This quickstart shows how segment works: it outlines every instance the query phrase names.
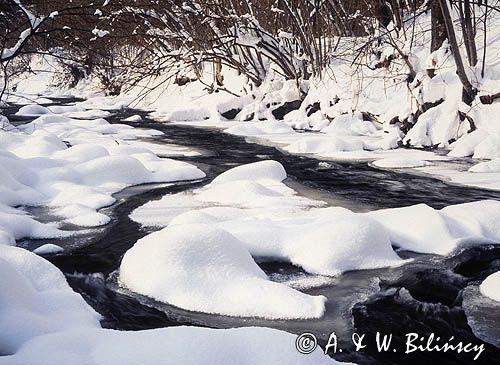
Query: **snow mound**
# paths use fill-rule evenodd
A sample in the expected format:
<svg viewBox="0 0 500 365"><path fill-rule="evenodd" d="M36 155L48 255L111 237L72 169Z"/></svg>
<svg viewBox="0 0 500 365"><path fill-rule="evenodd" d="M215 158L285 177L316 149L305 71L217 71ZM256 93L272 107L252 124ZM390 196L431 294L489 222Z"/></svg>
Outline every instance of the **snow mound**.
<svg viewBox="0 0 500 365"><path fill-rule="evenodd" d="M33 104L31 105L26 105L20 108L16 114L16 115L25 116L36 116L48 114L53 114L49 109L45 107L40 105Z"/></svg>
<svg viewBox="0 0 500 365"><path fill-rule="evenodd" d="M213 185L242 180L269 180L279 182L285 180L287 176L285 169L278 161L268 160L240 166L231 169L215 178L211 184Z"/></svg>
<svg viewBox="0 0 500 365"><path fill-rule="evenodd" d="M377 128L371 122L363 120L360 114L353 115L349 114L337 116L326 128L320 129L322 133L340 136L358 136L371 135L377 131Z"/></svg>
<svg viewBox="0 0 500 365"><path fill-rule="evenodd" d="M403 262L392 249L389 237L382 225L368 217L355 214L344 208L332 208L289 213L283 211L256 218L244 209L221 207L213 207L181 214L171 221L170 226L183 226L193 224L204 224L225 230L242 242L252 256L270 258L277 260L290 262L301 267L308 273L329 276L336 276L346 271L402 265Z"/></svg>
<svg viewBox="0 0 500 365"><path fill-rule="evenodd" d="M57 245L51 244L45 244L33 250L33 253L40 255L56 254L61 253L65 250L61 247Z"/></svg>
<svg viewBox="0 0 500 365"><path fill-rule="evenodd" d="M210 118L210 112L207 108L203 107L197 107L193 106L192 108L175 110L167 114L165 117L166 120L175 121L198 121Z"/></svg>
<svg viewBox="0 0 500 365"><path fill-rule="evenodd" d="M340 215L326 224L312 224L308 227L302 227L304 231L303 236L294 240L292 236L300 234L299 230L295 230L284 244L282 249L286 252L291 262L302 267L309 273L322 275L335 276L347 271L396 266L401 265L403 262L392 249L388 234L379 223L367 217L357 216L349 213L344 215ZM286 235L286 230L281 233Z"/></svg>
<svg viewBox="0 0 500 365"><path fill-rule="evenodd" d="M471 156L480 159L495 159L500 158L500 136L496 135L492 135L483 129L478 129L470 133L465 135L457 141L451 146L453 148L449 154L450 156L459 157L464 157Z"/></svg>
<svg viewBox="0 0 500 365"><path fill-rule="evenodd" d="M500 271L489 276L484 280L480 286L480 291L483 295L500 302Z"/></svg>
<svg viewBox="0 0 500 365"><path fill-rule="evenodd" d="M498 158L491 161L483 162L479 163L472 167L468 170L469 172L478 173L495 173L500 172L500 158Z"/></svg>
<svg viewBox="0 0 500 365"><path fill-rule="evenodd" d="M142 117L139 115L133 115L129 117L128 117L122 120L125 122L138 122L142 120Z"/></svg>
<svg viewBox="0 0 500 365"><path fill-rule="evenodd" d="M473 157L480 159L495 159L500 158L500 136L489 136L480 142L475 148Z"/></svg>
<svg viewBox="0 0 500 365"><path fill-rule="evenodd" d="M114 183L130 185L148 182L151 180L151 174L141 162L135 158L126 156L106 156L83 163L78 166L78 170L87 184L97 185L109 183Z"/></svg>
<svg viewBox="0 0 500 365"><path fill-rule="evenodd" d="M188 310L237 316L275 318L318 318L323 315L325 298L309 296L283 285L269 281L264 273L257 265L239 240L225 231L208 225L193 225L175 225L141 239L125 255L121 263L119 280L122 285L134 291Z"/></svg>

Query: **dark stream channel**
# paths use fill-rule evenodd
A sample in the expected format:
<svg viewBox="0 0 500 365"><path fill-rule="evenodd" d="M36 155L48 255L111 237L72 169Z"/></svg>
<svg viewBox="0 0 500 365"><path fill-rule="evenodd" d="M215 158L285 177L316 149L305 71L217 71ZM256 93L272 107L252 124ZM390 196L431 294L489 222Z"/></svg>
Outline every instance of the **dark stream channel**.
<svg viewBox="0 0 500 365"><path fill-rule="evenodd" d="M277 160L284 165L289 175L288 184L305 195L358 211L405 206L424 203L438 209L448 205L487 199L500 200L500 192L451 185L433 178L407 173L381 170L368 166L366 162L331 162L322 165L317 159L283 153L276 148L247 142L244 138L228 135L212 129L158 123L147 118L147 113L135 110L125 110L105 119L113 123L121 123L122 119L134 114L143 115L143 121L130 124L136 127L159 129L165 135L154 139L157 143L172 143L203 151L202 156L174 158L192 163L204 170L208 177L202 181L173 184L137 186L116 194L117 202L105 211L112 216L112 222L103 229L88 232L74 239L85 243L68 244L73 238L49 242L72 248L59 255L45 256L65 273L71 286L102 314L104 327L127 330L136 330L181 325L196 325L217 328L227 328L243 326L266 326L294 333L313 332L318 338L319 344L324 346L331 332L336 331L343 353L332 354L337 360L368 364L421 364L427 361L443 364L500 364L500 349L490 343L498 343L498 322L500 318L500 305L497 313L488 317L497 320L481 324L481 340L469 325L463 306L462 293L470 285L476 284L500 268L500 246L487 245L466 249L448 258L399 252L402 257L412 257L414 261L400 268L348 272L324 286L306 290L310 294L325 295L328 299L325 317L317 320L274 321L252 318L237 318L188 312L118 288L115 277L122 256L138 240L150 232L131 220L128 215L139 206L163 196L202 186L219 174L235 166L266 159ZM417 352L405 355L405 333L414 332L426 338L432 333L447 340L454 335L454 342L484 344L485 350L477 361L472 362L473 354L450 352ZM274 280L307 276L300 268L281 262L264 262L259 265ZM378 352L374 345L375 334L379 331L383 334L393 334L392 347L398 351ZM353 332L366 335L368 347L356 353L350 341ZM4 110L14 124L24 123L32 119L14 117L16 105ZM47 218L47 212L41 207L29 211L42 220ZM39 240L20 242L26 248L34 248L46 242ZM55 101L59 105L69 100Z"/></svg>

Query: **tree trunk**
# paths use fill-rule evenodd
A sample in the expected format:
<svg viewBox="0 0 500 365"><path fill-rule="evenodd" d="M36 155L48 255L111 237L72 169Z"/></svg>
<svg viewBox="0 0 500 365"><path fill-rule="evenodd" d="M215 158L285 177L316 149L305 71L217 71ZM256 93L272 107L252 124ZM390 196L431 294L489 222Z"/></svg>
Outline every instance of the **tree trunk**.
<svg viewBox="0 0 500 365"><path fill-rule="evenodd" d="M452 20L447 2L447 0L439 0L440 5L442 12L444 21L446 28L451 51L454 58L457 70L457 74L462 84L463 88L462 99L466 104L470 105L474 99L477 92L473 87L468 78L466 74L462 58L460 52L454 29Z"/></svg>
<svg viewBox="0 0 500 365"><path fill-rule="evenodd" d="M475 39L476 31L473 25L471 7L470 0L464 0L464 32L464 42L466 46L470 66L476 66L478 61L476 44L475 43Z"/></svg>
<svg viewBox="0 0 500 365"><path fill-rule="evenodd" d="M447 33L442 11L438 0L432 0L430 4L431 12L431 23L432 27L431 32L431 53L439 49L447 38Z"/></svg>
<svg viewBox="0 0 500 365"><path fill-rule="evenodd" d="M219 87L223 86L224 77L222 74L222 63L220 58L217 58L215 62L215 74L214 72L215 80L216 82Z"/></svg>

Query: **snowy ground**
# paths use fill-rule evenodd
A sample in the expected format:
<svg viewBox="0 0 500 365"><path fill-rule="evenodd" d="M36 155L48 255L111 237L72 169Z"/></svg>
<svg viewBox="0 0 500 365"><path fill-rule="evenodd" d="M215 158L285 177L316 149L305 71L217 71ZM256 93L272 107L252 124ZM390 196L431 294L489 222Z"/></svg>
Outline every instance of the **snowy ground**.
<svg viewBox="0 0 500 365"><path fill-rule="evenodd" d="M103 99L62 107L24 106L18 115L36 117L33 122L15 128L4 119L0 138L1 154L0 233L1 339L0 357L0 364L38 364L55 363L108 364L134 361L154 364L168 357L172 363L190 363L307 364L336 363L318 350L311 356L301 356L294 348L295 335L263 328L220 330L186 327L137 332L121 332L101 329L98 315L67 285L62 274L53 266L33 253L11 246L21 237L48 238L72 234L53 225L39 223L19 207L27 205L49 206L63 221L82 226L105 225L110 219L98 210L114 202L113 193L135 184L198 179L206 176L195 166L175 160L175 156L197 153L177 146L158 145L139 139L153 137L160 132L107 123L102 100L107 100L110 110L117 105L113 100ZM193 311L277 319L320 318L325 310L325 297L303 294L286 283L271 282L254 260L282 260L301 267L311 275L305 279L308 286L321 285L345 271L404 265L395 248L445 255L470 244L499 242L500 202L486 201L435 210L425 205L363 213L356 213L302 197L283 183L287 171L276 161L264 161L228 170L204 187L191 192L170 195L137 209L131 217L144 225L167 227L140 240L124 257L119 274L120 284L135 292ZM405 150L372 152L382 157L375 164L383 168L418 167L448 159L431 153ZM257 137L289 146L309 146L308 139L325 137L298 133L278 122L261 122L254 128L269 129ZM494 277L480 287L484 295L495 298L497 286ZM59 247L47 246L39 249L39 254L60 252ZM251 124L240 122L227 132L235 133ZM415 226L410 232L405 227L410 220ZM139 342L144 345L139 352L135 348ZM315 139L310 146L319 145Z"/></svg>
<svg viewBox="0 0 500 365"><path fill-rule="evenodd" d="M9 101L24 104L18 115L37 118L27 125L16 127L0 116L0 356L0 364L74 364L171 363L306 364L336 363L318 351L307 357L295 352L293 335L264 328L217 330L188 327L136 332L121 332L101 329L98 316L67 284L63 275L53 266L35 254L12 246L22 237L51 238L72 234L55 224L41 224L23 210L22 206L46 206L65 223L88 227L105 225L111 219L98 210L114 202L113 194L130 185L204 178L203 172L188 163L176 161L174 157L195 155L197 151L140 140L158 135L158 130L139 130L126 125L109 124L105 119L116 109L137 104L134 93L117 97L103 97L91 89L92 80L84 80L76 90L64 91L48 87L46 72L21 76L16 82L19 95L9 95ZM308 273L307 286L321 285L345 271L405 265L397 253L399 248L416 252L449 255L470 244L500 242L500 202L487 201L435 209L423 205L358 214L302 197L282 183L287 174L277 162L267 161L230 170L199 190L167 196L137 209L130 217L146 226L164 228L138 241L125 255L119 271L119 284L131 290L188 310L231 315L280 319L321 317L325 310L325 297L305 294L284 283L272 282L254 261L258 260L280 260L299 266ZM408 55L418 74L410 86L401 80L405 65L396 62L389 67L354 72L348 59L331 65L336 75L303 83L306 96L300 108L285 115L282 121L277 121L270 108L300 99L296 84L271 75L261 87L250 91L245 79L225 69L225 87L241 97L222 92L208 93L200 81L182 87L173 85L142 101L138 106L153 110L156 120L213 127L266 144L277 146L287 152L334 160L362 160L382 169L410 169L457 183L500 190L500 127L495 121L500 104L483 105L476 100L469 108L460 103L461 88L451 56L443 49L429 55L429 40L422 36ZM479 68L466 69L481 95L500 91L497 40L500 17L493 15L485 78L479 77ZM473 289L474 297L497 309L500 286L497 272ZM425 111L406 136L396 127L425 103L441 103ZM83 96L88 100L69 106L52 106L47 96L66 96L70 93ZM475 119L477 130L468 133L470 126L457 118L457 110L463 110ZM41 254L60 252L62 248L48 245L37 250ZM396 148L403 143L419 148L440 147L438 151ZM239 113L231 122L221 115L233 109ZM427 30L428 17L415 26ZM436 77L427 76L428 67L435 68ZM381 53L387 58L394 50L386 49ZM124 122L139 121L138 115ZM350 39L341 46L352 47Z"/></svg>

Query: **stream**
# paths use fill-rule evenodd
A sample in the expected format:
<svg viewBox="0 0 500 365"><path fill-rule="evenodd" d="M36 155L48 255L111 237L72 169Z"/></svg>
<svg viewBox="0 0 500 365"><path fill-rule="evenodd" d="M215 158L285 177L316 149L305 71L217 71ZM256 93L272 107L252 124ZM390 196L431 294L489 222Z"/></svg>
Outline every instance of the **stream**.
<svg viewBox="0 0 500 365"><path fill-rule="evenodd" d="M424 203L435 208L486 199L500 200L500 192L454 185L426 176L405 172L375 169L364 162L335 162L284 153L277 148L249 142L243 138L225 134L217 130L155 122L144 112L136 110L121 110L106 118L111 123L123 123L122 119L135 114L142 115L143 121L127 123L136 127L161 130L165 134L149 141L185 146L203 153L199 156L174 158L196 165L208 175L204 180L189 182L134 186L114 195L117 202L103 211L112 217L111 223L102 228L82 230L77 236L58 240L24 240L18 244L31 250L48 242L65 247L64 254L44 256L63 271L73 289L81 294L103 317L102 327L124 330L136 330L183 325L194 325L215 328L226 328L246 326L262 326L275 328L298 334L306 332L314 333L324 348L332 331L336 331L342 351L332 355L335 359L363 364L401 364L421 364L426 361L444 364L470 364L474 355L454 352L415 352L404 356L400 353L379 352L371 341L362 351L356 351L351 341L352 333L366 334L366 338L375 338L376 333L393 334L393 345L403 352L406 333L415 332L424 337L433 333L443 338L485 345L485 350L475 364L500 364L499 332L500 306L491 307L491 303L472 303L468 294L488 275L500 269L500 246L486 245L464 249L450 258L399 251L399 256L415 259L400 268L353 271L331 279L321 286L302 290L313 295L325 295L328 299L324 318L309 320L268 320L253 318L240 318L189 312L122 289L115 282L122 255L139 239L152 232L152 228L144 228L129 218L129 214L139 206L163 196L201 187L223 172L235 166L268 159L279 161L285 168L289 176L286 183L302 195L359 212L383 208L392 208ZM272 280L281 281L310 276L299 268L283 262L258 262ZM44 207L25 208L40 221L58 220ZM33 119L13 116L18 107L12 106L4 111L13 124L27 123ZM477 316L481 309L488 310L488 316ZM72 100L55 100L55 104L62 105ZM473 308L476 314L472 322L470 313ZM62 227L70 230L78 227Z"/></svg>

